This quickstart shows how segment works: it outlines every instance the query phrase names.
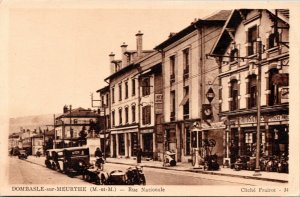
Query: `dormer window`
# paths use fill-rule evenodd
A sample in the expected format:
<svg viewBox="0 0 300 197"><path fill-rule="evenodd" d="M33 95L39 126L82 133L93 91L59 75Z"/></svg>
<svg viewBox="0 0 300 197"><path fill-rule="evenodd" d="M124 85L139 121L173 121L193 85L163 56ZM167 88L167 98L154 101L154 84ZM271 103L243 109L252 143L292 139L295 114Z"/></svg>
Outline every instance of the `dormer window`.
<svg viewBox="0 0 300 197"><path fill-rule="evenodd" d="M230 62L232 62L236 60L237 60L238 54L238 50L239 49L235 48L231 50L230 55Z"/></svg>

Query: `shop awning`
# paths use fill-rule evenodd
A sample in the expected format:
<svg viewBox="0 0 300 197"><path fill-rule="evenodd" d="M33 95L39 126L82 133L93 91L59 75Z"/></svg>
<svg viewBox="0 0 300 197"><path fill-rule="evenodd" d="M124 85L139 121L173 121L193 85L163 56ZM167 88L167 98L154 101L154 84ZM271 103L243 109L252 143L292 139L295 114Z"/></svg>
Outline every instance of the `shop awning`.
<svg viewBox="0 0 300 197"><path fill-rule="evenodd" d="M185 96L181 102L180 105L184 105L188 102L189 98L188 94L186 95Z"/></svg>

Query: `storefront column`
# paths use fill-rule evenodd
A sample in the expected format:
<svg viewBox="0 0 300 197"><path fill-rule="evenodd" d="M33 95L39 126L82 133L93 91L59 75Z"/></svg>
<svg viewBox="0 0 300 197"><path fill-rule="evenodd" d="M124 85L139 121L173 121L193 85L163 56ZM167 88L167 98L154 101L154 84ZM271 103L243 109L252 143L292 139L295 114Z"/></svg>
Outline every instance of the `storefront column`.
<svg viewBox="0 0 300 197"><path fill-rule="evenodd" d="M132 137L132 133L128 133L128 154L130 158L132 155L132 150L131 152L132 148L132 144L131 137L132 139L131 135Z"/></svg>
<svg viewBox="0 0 300 197"><path fill-rule="evenodd" d="M153 135L153 157L154 155L155 154L157 150L156 149L156 136L154 131L152 135Z"/></svg>
<svg viewBox="0 0 300 197"><path fill-rule="evenodd" d="M243 142L243 138L241 130L241 127L238 127L238 140L239 138L238 147L238 154L239 156L243 154L242 148Z"/></svg>
<svg viewBox="0 0 300 197"><path fill-rule="evenodd" d="M112 133L110 140L110 156L112 159L114 151L113 148L113 142L114 144L113 139L113 135Z"/></svg>
<svg viewBox="0 0 300 197"><path fill-rule="evenodd" d="M119 157L119 136L120 135L116 134L116 157Z"/></svg>
<svg viewBox="0 0 300 197"><path fill-rule="evenodd" d="M270 150L271 152L270 147L270 138L271 140L270 136L271 138L269 130L269 126L267 123L265 126L266 133L265 136L266 140L265 138L266 144L266 151L265 152L266 156L269 156L270 154Z"/></svg>
<svg viewBox="0 0 300 197"><path fill-rule="evenodd" d="M128 133L124 133L124 138L125 152L125 157L128 157Z"/></svg>
<svg viewBox="0 0 300 197"><path fill-rule="evenodd" d="M144 149L143 136L143 134L140 134L140 149L141 147L143 151Z"/></svg>

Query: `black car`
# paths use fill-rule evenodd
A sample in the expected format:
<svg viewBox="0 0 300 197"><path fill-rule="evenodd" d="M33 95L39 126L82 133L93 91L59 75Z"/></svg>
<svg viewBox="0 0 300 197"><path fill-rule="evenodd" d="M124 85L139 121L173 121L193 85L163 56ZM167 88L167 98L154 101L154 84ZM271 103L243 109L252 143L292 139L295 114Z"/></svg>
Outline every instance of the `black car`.
<svg viewBox="0 0 300 197"><path fill-rule="evenodd" d="M46 150L46 158L45 163L46 167L47 167L54 170L61 170L62 172L63 168L64 153L64 149L50 149Z"/></svg>
<svg viewBox="0 0 300 197"><path fill-rule="evenodd" d="M90 167L90 161L89 148L85 147L73 147L69 148L65 148L63 152L63 173L64 171L67 175L72 176L75 174L83 175L86 170Z"/></svg>
<svg viewBox="0 0 300 197"><path fill-rule="evenodd" d="M20 150L18 156L19 159L27 159L27 154L25 150Z"/></svg>

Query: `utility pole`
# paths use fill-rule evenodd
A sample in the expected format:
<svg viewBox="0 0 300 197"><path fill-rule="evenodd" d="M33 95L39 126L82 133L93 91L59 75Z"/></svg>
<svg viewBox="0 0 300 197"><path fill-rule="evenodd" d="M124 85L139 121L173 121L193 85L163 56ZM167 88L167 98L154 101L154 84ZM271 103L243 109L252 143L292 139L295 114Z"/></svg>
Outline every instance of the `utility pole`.
<svg viewBox="0 0 300 197"><path fill-rule="evenodd" d="M258 70L257 83L257 126L256 145L256 161L255 174L254 172L253 176L261 176L260 169L259 161L260 159L260 137L260 129L261 111L261 65L262 49L262 45L261 38L257 38L257 43L256 41L257 47L257 66Z"/></svg>
<svg viewBox="0 0 300 197"><path fill-rule="evenodd" d="M69 113L70 119L70 131L71 143L71 147L73 147L73 136L72 123L71 112L72 114L71 110L72 112L72 105L70 105L69 107L70 115Z"/></svg>
<svg viewBox="0 0 300 197"><path fill-rule="evenodd" d="M55 114L53 114L54 122L53 121L54 133L54 142L53 146L54 150L56 147L56 143L57 135L55 127L56 126L55 119Z"/></svg>

